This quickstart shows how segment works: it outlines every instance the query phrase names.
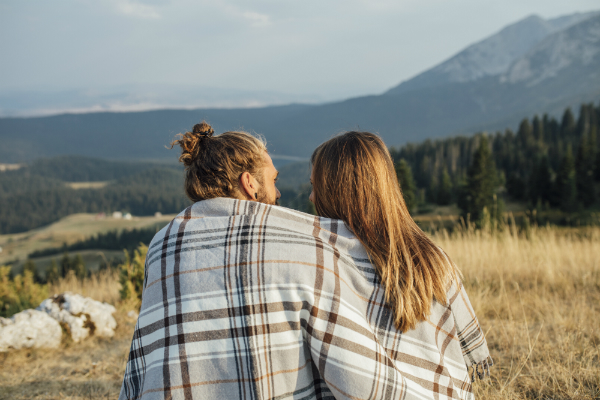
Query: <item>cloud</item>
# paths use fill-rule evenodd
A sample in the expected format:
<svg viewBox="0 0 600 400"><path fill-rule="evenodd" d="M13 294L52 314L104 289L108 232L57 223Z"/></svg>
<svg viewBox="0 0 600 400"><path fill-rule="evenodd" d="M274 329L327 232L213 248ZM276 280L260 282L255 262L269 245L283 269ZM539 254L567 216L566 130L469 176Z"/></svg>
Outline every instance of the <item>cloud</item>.
<svg viewBox="0 0 600 400"><path fill-rule="evenodd" d="M268 15L255 12L251 11L247 11L242 14L242 16L250 22L252 27L260 27L269 25L271 21L270 22L270 18Z"/></svg>
<svg viewBox="0 0 600 400"><path fill-rule="evenodd" d="M143 19L157 19L161 17L161 16L158 12L154 6L139 3L134 1L126 0L116 0L116 8L119 13L125 15Z"/></svg>

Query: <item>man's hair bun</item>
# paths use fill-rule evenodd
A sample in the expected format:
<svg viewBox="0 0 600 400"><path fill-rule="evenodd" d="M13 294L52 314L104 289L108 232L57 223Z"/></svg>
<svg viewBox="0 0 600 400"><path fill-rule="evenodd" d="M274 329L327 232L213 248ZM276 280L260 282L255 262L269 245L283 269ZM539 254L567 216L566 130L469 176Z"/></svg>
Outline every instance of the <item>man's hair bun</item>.
<svg viewBox="0 0 600 400"><path fill-rule="evenodd" d="M208 123L204 121L193 126L192 130L176 136L176 140L171 142L171 149L175 145L179 145L182 150L178 160L183 163L186 171L185 190L188 197L194 202L219 197L230 197L235 198L238 194L239 178L243 172L248 172L259 179L262 175L259 170L264 166L265 159L264 154L267 150L264 140L253 136L245 132L225 132L213 137L214 131Z"/></svg>
<svg viewBox="0 0 600 400"><path fill-rule="evenodd" d="M211 137L214 133L214 131L210 125L204 121L201 122L201 123L194 125L192 133L197 135L201 135L205 137Z"/></svg>
<svg viewBox="0 0 600 400"><path fill-rule="evenodd" d="M212 140L208 142L202 139L212 137L214 131L210 125L207 122L203 121L201 123L197 124L193 127L192 132L187 132L184 134L177 134L178 139L170 143L172 149L174 145L178 145L182 148L182 153L179 159L186 167L191 165L198 156L203 147L206 152L206 147L212 143Z"/></svg>

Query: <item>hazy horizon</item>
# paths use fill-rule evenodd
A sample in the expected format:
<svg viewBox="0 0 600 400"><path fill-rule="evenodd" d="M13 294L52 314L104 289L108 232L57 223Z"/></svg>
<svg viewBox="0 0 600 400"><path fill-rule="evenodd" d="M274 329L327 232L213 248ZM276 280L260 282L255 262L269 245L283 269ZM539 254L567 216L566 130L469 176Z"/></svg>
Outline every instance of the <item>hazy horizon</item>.
<svg viewBox="0 0 600 400"><path fill-rule="evenodd" d="M242 108L295 103L316 104L381 93L442 62L470 45L494 34L506 26L534 14L546 19L599 9L597 1L577 0L567 3L557 1L503 2L465 0L449 3L438 0L426 3L411 1L400 4L388 0L376 1L283 3L267 0L249 4L235 0L215 2L180 0L70 0L57 4L37 0L26 3L10 0L0 4L0 33L4 39L0 44L0 69L0 116L50 115L64 112L135 111L170 108Z"/></svg>

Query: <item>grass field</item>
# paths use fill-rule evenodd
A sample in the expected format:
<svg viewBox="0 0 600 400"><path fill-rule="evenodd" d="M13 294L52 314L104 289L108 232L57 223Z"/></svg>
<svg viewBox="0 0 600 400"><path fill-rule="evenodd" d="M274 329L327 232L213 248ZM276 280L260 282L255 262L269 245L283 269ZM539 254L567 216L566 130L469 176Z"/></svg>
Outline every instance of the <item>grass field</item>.
<svg viewBox="0 0 600 400"><path fill-rule="evenodd" d="M108 181L101 181L97 182L69 182L65 183L71 188L76 190L83 189L101 189L107 186L110 182Z"/></svg>
<svg viewBox="0 0 600 400"><path fill-rule="evenodd" d="M26 259L28 254L37 250L59 247L65 243L71 244L97 234L117 230L140 228L144 228L156 225L165 225L175 216L167 215L159 217L134 217L130 219L116 219L109 216L103 216L92 214L73 214L45 227L23 233L0 235L0 265L19 260L15 265L16 270ZM100 263L101 256L94 257L90 256L90 260L93 265ZM109 258L116 254L108 252L104 257ZM50 263L45 258L41 263Z"/></svg>
<svg viewBox="0 0 600 400"><path fill-rule="evenodd" d="M480 231L456 231L451 235L441 232L434 234L435 241L446 250L463 272L465 286L485 332L495 365L490 379L474 384L477 399L600 399L600 227L576 229L533 228L525 234L507 231L496 235ZM115 337L109 340L94 338L78 345L66 340L58 350L26 350L0 354L0 399L115 399L118 394L134 324L126 316L131 307L118 302L117 276L110 272L104 272L99 276L83 282L63 280L50 289L51 293L67 290L86 293L97 299L117 304L119 325Z"/></svg>

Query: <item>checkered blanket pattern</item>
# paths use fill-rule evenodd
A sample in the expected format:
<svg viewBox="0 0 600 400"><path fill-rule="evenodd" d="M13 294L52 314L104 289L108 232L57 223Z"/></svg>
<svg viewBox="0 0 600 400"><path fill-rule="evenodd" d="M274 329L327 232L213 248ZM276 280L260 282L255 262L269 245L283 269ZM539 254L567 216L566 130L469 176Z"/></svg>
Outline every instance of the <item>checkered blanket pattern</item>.
<svg viewBox="0 0 600 400"><path fill-rule="evenodd" d="M485 374L489 355L485 339L462 285L454 284L448 293L449 303L445 305L434 302L431 317L404 335L394 328L392 311L384 302L383 289L363 247L341 221L316 217L281 207L231 199L219 198L196 203L182 212L153 238L147 254L142 306L135 329L121 392L120 399L400 399L473 399L469 369Z"/></svg>

